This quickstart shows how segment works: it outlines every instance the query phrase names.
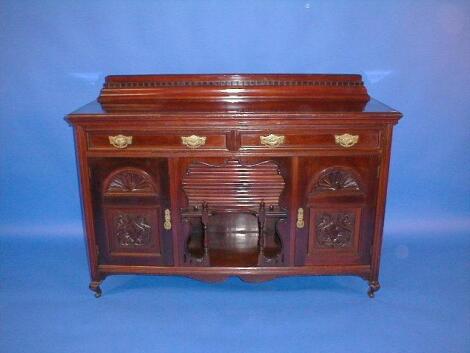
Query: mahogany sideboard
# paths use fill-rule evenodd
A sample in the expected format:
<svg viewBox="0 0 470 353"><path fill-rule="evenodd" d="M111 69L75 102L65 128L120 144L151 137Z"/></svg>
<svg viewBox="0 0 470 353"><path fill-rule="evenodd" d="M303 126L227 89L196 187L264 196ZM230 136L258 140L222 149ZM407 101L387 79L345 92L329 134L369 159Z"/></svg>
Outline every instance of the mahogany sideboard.
<svg viewBox="0 0 470 353"><path fill-rule="evenodd" d="M68 115L65 119L73 126L91 280L90 287L97 297L101 295L100 283L109 275L124 274L182 275L208 281L219 281L231 276L254 282L290 275L357 275L368 281L370 298L380 287L378 278L393 126L398 122L402 114L369 97L360 75L280 74L224 74L219 75L125 75L107 77L98 99Z"/></svg>

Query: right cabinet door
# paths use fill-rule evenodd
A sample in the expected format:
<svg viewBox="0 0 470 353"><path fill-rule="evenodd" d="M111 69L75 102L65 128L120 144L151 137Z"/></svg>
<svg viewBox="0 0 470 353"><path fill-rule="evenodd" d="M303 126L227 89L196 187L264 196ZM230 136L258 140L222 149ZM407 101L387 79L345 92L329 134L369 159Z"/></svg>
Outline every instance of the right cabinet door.
<svg viewBox="0 0 470 353"><path fill-rule="evenodd" d="M379 156L375 155L360 156L339 156L303 157L299 159L298 207L295 211L297 215L296 242L296 265L345 265L366 264L370 263L370 252L374 230L375 208L377 195Z"/></svg>

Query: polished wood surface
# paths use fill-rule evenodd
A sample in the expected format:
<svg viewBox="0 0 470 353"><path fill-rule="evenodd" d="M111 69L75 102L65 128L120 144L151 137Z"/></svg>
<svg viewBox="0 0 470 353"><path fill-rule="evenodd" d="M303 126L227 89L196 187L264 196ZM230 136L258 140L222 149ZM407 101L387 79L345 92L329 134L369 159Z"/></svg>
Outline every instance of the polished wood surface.
<svg viewBox="0 0 470 353"><path fill-rule="evenodd" d="M369 97L360 75L272 75L254 74L248 75L227 74L223 75L151 75L125 76L108 76L98 99L101 104L112 108L120 105L137 104L157 104L163 100L167 106L171 106L171 102L178 103L191 101L191 103L201 101L206 105L211 102L250 102L254 103L279 102L290 100L298 101L325 100L342 100L346 97L349 101L362 102L367 102Z"/></svg>
<svg viewBox="0 0 470 353"><path fill-rule="evenodd" d="M99 296L101 280L112 274L141 274L182 275L209 281L218 281L233 275L251 282L266 280L279 276L333 274L358 275L369 281L369 296L380 288L378 279L392 130L402 114L369 97L360 75L231 75L148 75L107 77L98 100L66 116L74 128L91 280L90 288Z"/></svg>

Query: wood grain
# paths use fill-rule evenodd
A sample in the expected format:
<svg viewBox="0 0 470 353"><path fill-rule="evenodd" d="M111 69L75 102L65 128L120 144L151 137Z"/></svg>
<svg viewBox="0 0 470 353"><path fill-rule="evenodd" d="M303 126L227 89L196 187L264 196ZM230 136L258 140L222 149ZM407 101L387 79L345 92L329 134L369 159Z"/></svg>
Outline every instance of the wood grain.
<svg viewBox="0 0 470 353"><path fill-rule="evenodd" d="M107 76L97 103L92 103L65 118L75 129L75 143L92 290L101 295L100 283L109 274L141 274L180 275L211 281L220 281L229 276L240 276L243 280L254 282L290 275L357 275L369 281L369 296L380 288L378 278L393 126L402 117L400 113L370 98L360 75L223 74L219 75L161 75ZM109 136L132 136L132 144L118 149L109 143ZM205 143L197 148L187 147L180 138L192 135L205 137ZM355 146L344 147L335 142L335 135L358 135ZM262 143L262 136L282 136L281 142L270 146ZM171 213L171 230L163 227L165 209ZM303 208L304 227L297 227L298 208Z"/></svg>

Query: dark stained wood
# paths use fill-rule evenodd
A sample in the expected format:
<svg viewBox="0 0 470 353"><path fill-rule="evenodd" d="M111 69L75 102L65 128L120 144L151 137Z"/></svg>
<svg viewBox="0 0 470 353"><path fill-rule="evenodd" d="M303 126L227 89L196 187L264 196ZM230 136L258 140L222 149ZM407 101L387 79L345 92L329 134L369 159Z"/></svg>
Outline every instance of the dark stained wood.
<svg viewBox="0 0 470 353"><path fill-rule="evenodd" d="M260 143L260 136L266 135L271 133L276 134L281 134L286 137L283 144L276 149L280 150L301 150L303 151L311 149L326 149L333 150L343 148L335 143L334 135L340 135L346 132L344 129L327 130L323 129L307 130L302 129L296 130L278 129L272 128L265 131L245 131L241 132L241 145L240 150L271 150L271 148ZM378 149L380 146L379 140L380 136L380 131L347 129L347 133L359 135L359 142L350 148L355 150L362 149Z"/></svg>
<svg viewBox="0 0 470 353"><path fill-rule="evenodd" d="M353 155L345 157L300 157L300 170L302 171L299 183L302 191L299 207L304 208L304 217L309 220L307 226L297 231L296 258L296 264L351 264L370 263L370 249L372 244L373 230L373 222L375 215L379 166L377 155L369 156L360 156ZM330 246L325 242L320 241L327 233L332 237L350 237L348 243L343 246Z"/></svg>
<svg viewBox="0 0 470 353"><path fill-rule="evenodd" d="M208 281L220 281L229 276L238 276L246 281L255 282L288 275L357 275L369 281L369 297L380 288L378 279L392 130L402 114L370 98L360 75L250 75L225 74L221 75L164 75L108 76L97 102L91 103L66 117L74 127L86 239L91 278L90 289L101 296L100 284L106 276L113 274L139 274L182 275Z"/></svg>
<svg viewBox="0 0 470 353"><path fill-rule="evenodd" d="M163 226L165 209L169 209L169 182L167 160L162 158L129 160L120 158L104 159L91 157L88 161L93 199L92 204L97 247L100 262L115 264L155 265L172 264L172 238Z"/></svg>
<svg viewBox="0 0 470 353"><path fill-rule="evenodd" d="M272 101L281 102L285 100L344 100L364 102L370 100L360 75L269 75L257 74L247 75L227 74L225 75L152 75L126 76L107 76L99 98L100 104L113 106L125 104L157 104L161 101L169 102L202 101L206 104L222 100L253 101Z"/></svg>
<svg viewBox="0 0 470 353"><path fill-rule="evenodd" d="M257 264L283 264L285 257L282 251L282 243L280 231L288 212L280 206L280 198L285 188L285 182L281 174L280 166L273 161L265 160L255 164L243 163L238 160L222 160L218 165L199 161L191 163L185 167L186 172L182 180L182 189L188 205L181 213L186 224L186 251L184 256L185 262L190 265L199 264L215 266L253 266ZM202 221L206 209L207 221Z"/></svg>
<svg viewBox="0 0 470 353"><path fill-rule="evenodd" d="M271 161L266 161L253 165L242 165L239 160L229 160L221 165L213 165L199 162L190 164L182 181L182 188L188 200L189 206L200 206L204 201L211 205L224 208L237 207L253 207L257 208L262 201L269 207L271 206L275 207L279 206L279 198L285 186L285 182L280 173L278 165Z"/></svg>
<svg viewBox="0 0 470 353"><path fill-rule="evenodd" d="M126 147L127 151L139 151L148 150L153 151L160 150L166 152L170 150L183 151L187 151L188 148L181 143L181 136L186 136L196 134L204 134L206 138L205 144L198 149L201 150L219 150L228 151L227 144L227 134L230 132L222 133L208 133L204 130L198 131L186 131L164 132L158 133L157 131L147 132L128 131L120 131L121 134L133 136L132 144ZM109 143L109 134L102 134L90 133L88 136L88 148L92 151L101 151L105 150L112 151L116 148Z"/></svg>

